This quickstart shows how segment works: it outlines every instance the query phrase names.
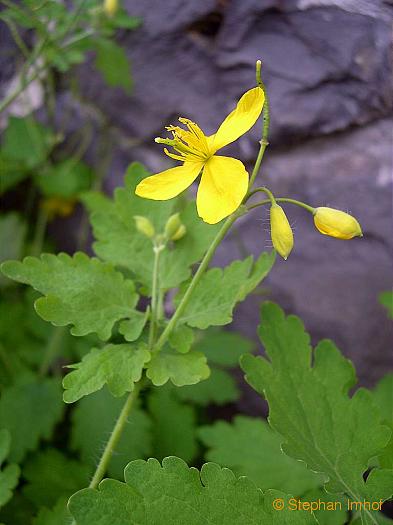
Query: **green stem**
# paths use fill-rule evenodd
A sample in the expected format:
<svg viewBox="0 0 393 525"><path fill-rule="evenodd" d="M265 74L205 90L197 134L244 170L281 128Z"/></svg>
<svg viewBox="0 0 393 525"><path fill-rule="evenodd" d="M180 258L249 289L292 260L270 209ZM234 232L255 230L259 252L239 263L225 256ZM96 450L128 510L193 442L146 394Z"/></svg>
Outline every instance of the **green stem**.
<svg viewBox="0 0 393 525"><path fill-rule="evenodd" d="M278 202L290 203L296 205L305 209L313 214L314 214L315 208L300 201L294 199L288 198L275 198L275 201ZM262 206L266 204L271 204L271 200L270 199L266 199L250 206L246 209L249 211L258 207Z"/></svg>
<svg viewBox="0 0 393 525"><path fill-rule="evenodd" d="M135 384L133 390L129 395L121 411L107 443L98 465L91 481L88 487L95 489L103 478L107 470L108 465L110 461L118 443L128 419L129 415L134 404L137 399L143 383L141 380L140 382Z"/></svg>
<svg viewBox="0 0 393 525"><path fill-rule="evenodd" d="M150 319L149 334L149 338L148 343L150 351L153 349L155 337L157 320L158 310L159 286L159 266L160 254L165 246L161 245L157 246L155 244L154 249L154 260L152 282L152 290Z"/></svg>
<svg viewBox="0 0 393 525"><path fill-rule="evenodd" d="M186 291L173 316L159 338L154 348L155 352L157 352L161 349L176 326L177 322L187 305L194 290L208 266L218 246L239 215L236 213L228 217L226 220L207 251L199 267Z"/></svg>
<svg viewBox="0 0 393 525"><path fill-rule="evenodd" d="M270 122L270 105L269 100L266 89L261 79L260 72L260 63L258 60L257 67L257 72L256 76L257 84L264 92L265 98L263 109L263 116L262 137L260 143L260 147L256 161L250 178L249 185L249 190L251 189L259 172L260 167L263 159L266 148L269 145L268 138Z"/></svg>

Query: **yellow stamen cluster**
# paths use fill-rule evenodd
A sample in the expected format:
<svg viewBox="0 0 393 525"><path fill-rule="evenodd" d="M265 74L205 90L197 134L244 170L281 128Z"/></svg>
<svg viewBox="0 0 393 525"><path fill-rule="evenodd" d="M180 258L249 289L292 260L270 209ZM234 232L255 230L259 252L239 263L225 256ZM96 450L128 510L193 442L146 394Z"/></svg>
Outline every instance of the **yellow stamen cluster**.
<svg viewBox="0 0 393 525"><path fill-rule="evenodd" d="M171 125L166 127L166 130L172 133L172 139L156 137L155 142L168 145L174 149L179 155L170 152L165 148L164 150L165 154L172 158L183 162L188 161L205 161L214 153L209 149L207 138L197 124L186 118L179 117L179 121L189 129L185 130L178 126Z"/></svg>

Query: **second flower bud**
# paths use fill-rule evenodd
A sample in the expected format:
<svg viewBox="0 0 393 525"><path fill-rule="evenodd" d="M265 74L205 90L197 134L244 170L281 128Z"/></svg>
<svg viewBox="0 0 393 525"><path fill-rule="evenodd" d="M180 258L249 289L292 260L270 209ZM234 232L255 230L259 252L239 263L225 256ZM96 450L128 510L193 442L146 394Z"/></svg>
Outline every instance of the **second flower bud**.
<svg viewBox="0 0 393 525"><path fill-rule="evenodd" d="M274 203L270 209L270 224L272 244L275 249L286 261L294 245L293 233L291 227L283 209L278 204Z"/></svg>

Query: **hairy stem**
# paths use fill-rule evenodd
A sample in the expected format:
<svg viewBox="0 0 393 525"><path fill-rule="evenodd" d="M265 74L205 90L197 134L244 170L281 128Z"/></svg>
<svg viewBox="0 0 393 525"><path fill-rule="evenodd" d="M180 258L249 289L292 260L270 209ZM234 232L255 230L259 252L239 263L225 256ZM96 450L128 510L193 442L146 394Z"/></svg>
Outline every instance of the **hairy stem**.
<svg viewBox="0 0 393 525"><path fill-rule="evenodd" d="M260 141L260 147L256 161L250 178L249 185L249 189L250 191L259 172L260 167L263 159L266 148L269 145L268 138L270 122L270 108L269 99L267 94L266 89L261 79L260 74L260 69L257 68L257 83L259 87L264 91L265 99L263 109L263 116L262 137Z"/></svg>
<svg viewBox="0 0 393 525"><path fill-rule="evenodd" d="M121 411L108 441L89 486L89 488L96 488L105 475L109 463L116 448L128 419L130 413L140 392L142 385L142 381L140 381L134 385L134 390L129 395Z"/></svg>

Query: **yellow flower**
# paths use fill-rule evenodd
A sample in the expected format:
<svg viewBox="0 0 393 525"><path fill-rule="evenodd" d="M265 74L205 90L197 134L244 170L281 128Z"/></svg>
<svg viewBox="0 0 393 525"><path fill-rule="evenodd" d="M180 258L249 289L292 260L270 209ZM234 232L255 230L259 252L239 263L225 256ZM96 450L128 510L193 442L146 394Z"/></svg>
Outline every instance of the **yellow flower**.
<svg viewBox="0 0 393 525"><path fill-rule="evenodd" d="M286 261L294 245L293 233L290 225L282 207L276 204L272 204L270 211L270 216L271 238L275 249Z"/></svg>
<svg viewBox="0 0 393 525"><path fill-rule="evenodd" d="M317 207L314 212L314 222L317 229L323 234L337 238L347 240L357 236L362 237L363 235L359 222L352 216L342 211L326 207Z"/></svg>
<svg viewBox="0 0 393 525"><path fill-rule="evenodd" d="M110 17L113 17L116 13L118 9L118 0L104 0L104 10L106 14Z"/></svg>
<svg viewBox="0 0 393 525"><path fill-rule="evenodd" d="M261 88L257 87L250 90L243 95L235 108L225 119L214 135L206 136L196 123L184 118L179 118L180 122L186 126L187 130L181 128L177 126L169 126L165 129L172 132L173 138L157 138L156 142L171 146L176 153L171 153L165 147L164 152L170 157L183 163L183 165L169 169L144 179L136 188L136 194L141 197L157 200L168 200L178 195L191 185L202 171L202 175L197 195L197 210L200 217L207 223L214 224L233 213L240 205L248 189L248 174L242 162L234 158L216 155L217 151L236 140L253 126L261 113L264 101L264 94Z"/></svg>

